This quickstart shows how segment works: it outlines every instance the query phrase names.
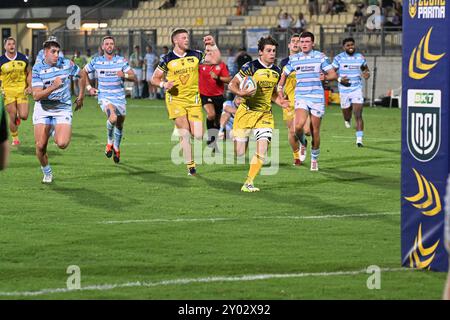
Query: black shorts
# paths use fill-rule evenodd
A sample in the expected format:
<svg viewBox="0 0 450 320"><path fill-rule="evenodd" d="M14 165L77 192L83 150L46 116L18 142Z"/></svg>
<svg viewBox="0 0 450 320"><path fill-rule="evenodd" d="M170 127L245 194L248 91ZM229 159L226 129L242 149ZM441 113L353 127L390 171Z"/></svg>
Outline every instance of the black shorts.
<svg viewBox="0 0 450 320"><path fill-rule="evenodd" d="M223 108L223 103L225 102L225 98L221 95L222 96L207 96L201 95L201 99L203 107L206 104L212 104L214 105L216 110L219 109Z"/></svg>

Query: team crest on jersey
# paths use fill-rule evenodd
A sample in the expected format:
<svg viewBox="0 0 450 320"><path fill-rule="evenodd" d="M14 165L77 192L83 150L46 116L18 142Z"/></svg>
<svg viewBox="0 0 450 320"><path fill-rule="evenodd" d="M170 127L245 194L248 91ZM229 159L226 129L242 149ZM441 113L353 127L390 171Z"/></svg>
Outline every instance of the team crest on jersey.
<svg viewBox="0 0 450 320"><path fill-rule="evenodd" d="M407 129L407 143L410 152L415 159L422 162L427 162L433 159L439 150L441 139L441 90L418 90L410 89L408 92Z"/></svg>
<svg viewBox="0 0 450 320"><path fill-rule="evenodd" d="M187 81L188 81L190 76L188 75L190 74L183 74L185 75L180 75L179 80L180 78L180 80L183 85L186 85Z"/></svg>

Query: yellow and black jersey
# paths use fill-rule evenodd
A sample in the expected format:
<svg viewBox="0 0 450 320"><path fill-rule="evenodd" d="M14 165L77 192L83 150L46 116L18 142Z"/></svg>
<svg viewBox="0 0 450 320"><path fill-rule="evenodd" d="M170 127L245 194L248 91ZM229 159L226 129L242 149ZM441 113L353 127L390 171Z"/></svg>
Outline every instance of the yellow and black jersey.
<svg viewBox="0 0 450 320"><path fill-rule="evenodd" d="M2 84L2 88L4 91L13 90L24 90L27 86L26 77L27 79L27 69L29 62L25 55L17 51L16 57L12 59L9 58L5 55L0 56L0 77Z"/></svg>
<svg viewBox="0 0 450 320"><path fill-rule="evenodd" d="M281 72L278 66L274 65L267 67L262 64L258 59L244 64L239 72L241 80L247 76L252 76L257 86L257 90L254 96L250 97L245 97L242 101L240 105L241 108L245 108L253 111L270 112L272 104L272 96L280 78L280 74Z"/></svg>
<svg viewBox="0 0 450 320"><path fill-rule="evenodd" d="M187 50L184 56L179 56L172 51L163 57L157 67L166 74L166 80L174 82L174 86L171 90L167 90L166 101L171 102L179 102L191 104L199 104L199 64L204 58L204 53L196 50Z"/></svg>
<svg viewBox="0 0 450 320"><path fill-rule="evenodd" d="M290 103L290 106L293 107L295 103L295 89L297 81L296 78L296 74L297 73L293 72L287 77L284 88L284 91L287 96ZM284 59L283 59L280 64L280 68L283 72L284 67L289 61L289 57L288 57Z"/></svg>

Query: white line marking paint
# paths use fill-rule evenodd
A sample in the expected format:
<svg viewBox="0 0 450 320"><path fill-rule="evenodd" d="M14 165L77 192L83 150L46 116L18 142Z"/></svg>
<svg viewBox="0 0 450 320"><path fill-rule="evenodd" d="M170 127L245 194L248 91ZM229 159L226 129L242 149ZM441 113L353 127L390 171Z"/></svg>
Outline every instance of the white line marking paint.
<svg viewBox="0 0 450 320"><path fill-rule="evenodd" d="M378 213L372 213L350 214L332 214L317 216L272 216L238 217L219 217L197 218L185 218L163 219L159 218L151 219L127 220L103 221L97 223L104 224L119 224L142 223L167 223L190 222L209 222L232 221L255 220L298 220L331 219L336 219L360 217L372 217L390 215L396 215L400 216L400 212L382 212Z"/></svg>
<svg viewBox="0 0 450 320"><path fill-rule="evenodd" d="M79 289L55 288L51 289L44 289L33 291L0 292L0 296L36 296L59 293L67 293L85 291L104 291L121 288L144 287L153 287L173 285L183 285L197 283L230 282L251 281L277 279L292 278L321 277L358 275L367 273L366 269L351 271L321 272L311 273L266 274L247 275L233 276L218 276L198 278L185 278L164 280L153 282L143 282L139 281L116 284L111 284L91 285L83 287ZM399 268L383 268L380 272L389 272L412 271L415 269Z"/></svg>

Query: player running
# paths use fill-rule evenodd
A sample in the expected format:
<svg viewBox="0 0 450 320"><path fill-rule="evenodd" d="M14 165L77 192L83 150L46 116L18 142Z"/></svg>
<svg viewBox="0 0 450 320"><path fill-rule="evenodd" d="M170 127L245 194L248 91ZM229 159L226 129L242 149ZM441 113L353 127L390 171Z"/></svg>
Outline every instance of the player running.
<svg viewBox="0 0 450 320"><path fill-rule="evenodd" d="M320 127L322 118L325 112L324 90L322 84L322 80L333 80L338 77L327 57L324 53L313 50L314 42L314 35L309 32L303 32L300 37L300 42L301 52L300 52L289 57L289 61L286 65L282 74L278 88L279 96L283 97L283 88L290 73L295 72L297 81L297 85L295 91L295 128L297 137L301 137L303 133L303 128L309 114L311 118L312 136L311 161L310 171L318 171L318 159L320 152Z"/></svg>
<svg viewBox="0 0 450 320"><path fill-rule="evenodd" d="M27 120L29 112L27 95L31 93L31 71L29 66L29 62L25 55L16 50L16 40L9 36L4 42L5 55L0 56L0 72L1 86L4 93L4 102L6 110L9 115L9 127L12 138L12 145L17 146L20 144L19 135L18 131L21 120Z"/></svg>
<svg viewBox="0 0 450 320"><path fill-rule="evenodd" d="M216 46L211 46L207 45L205 49L205 59L199 66L199 86L202 104L207 114L206 124L208 135L207 145L217 151L217 145L215 141L217 137L217 132L220 127L220 119L225 101L224 96L224 84L228 83L232 80L227 67L221 59L220 52Z"/></svg>
<svg viewBox="0 0 450 320"><path fill-rule="evenodd" d="M185 161L188 171L188 175L197 175L196 166L192 152L191 137L201 140L203 136L203 130L202 123L203 119L200 96L199 95L199 64L204 58L204 52L189 49L189 32L185 29L175 29L171 35L171 40L174 47L172 51L165 55L160 62L152 77L152 84L158 86L166 91L165 98L169 119L174 120L179 135L181 140L181 145ZM213 37L208 35L204 37L204 44L214 46L215 42ZM163 80L165 74L168 81Z"/></svg>
<svg viewBox="0 0 450 320"><path fill-rule="evenodd" d="M107 130L107 144L105 150L105 155L109 158L113 157L115 163L120 163L120 145L123 135L123 127L126 115L126 100L124 86L124 80L135 81L135 75L125 58L115 54L115 39L111 36L105 36L102 40L102 48L105 53L101 56L97 56L90 61L81 72L86 78L88 74L93 75L98 81L98 88L94 88L89 84L86 88L91 96L98 94L98 102L102 110L107 116L106 126Z"/></svg>
<svg viewBox="0 0 450 320"><path fill-rule="evenodd" d="M276 89L280 76L281 71L278 66L274 65L278 43L273 38L269 36L261 38L258 42L258 47L259 59L244 64L241 69L229 84L229 90L236 95L242 97L242 100L235 115L233 130L233 134L236 144L236 154L240 156L244 155L246 150L249 135L253 132L256 139L256 151L251 161L247 178L241 189L244 192L258 192L260 189L253 186L254 179L262 167L267 150L272 137L272 133L274 126L274 120L272 112L272 101L284 108L289 107L289 101L276 95ZM246 76L252 76L257 86L256 88L246 88L240 89L240 84Z"/></svg>
<svg viewBox="0 0 450 320"><path fill-rule="evenodd" d="M341 107L345 122L345 126L350 129L351 125L352 110L354 114L356 122L356 145L359 147L363 147L363 136L364 124L362 116L364 100L362 90L363 85L362 78L367 79L370 77L370 72L365 57L360 53L355 52L355 40L352 38L345 38L343 41L343 47L344 51L335 57L332 64L339 76L338 80L339 84L338 86L340 97Z"/></svg>
<svg viewBox="0 0 450 320"><path fill-rule="evenodd" d="M293 151L294 160L293 165L298 166L306 159L307 145L306 135L310 136L310 117L306 120L303 130L303 135L298 139L295 133L295 126L294 119L295 111L294 107L295 103L295 97L296 77L294 73L291 73L287 79L286 84L284 88L284 92L290 102L289 108L283 109L283 120L285 120L288 128L288 141ZM293 34L288 45L290 55L296 54L300 52L300 34ZM283 71L284 66L289 62L289 56L281 61L280 68Z"/></svg>
<svg viewBox="0 0 450 320"><path fill-rule="evenodd" d="M46 41L44 44L44 60L34 66L32 70L32 91L35 102L33 117L34 131L36 146L36 154L41 166L42 171L44 175L42 183L51 183L53 179L52 169L48 161L47 146L51 131L53 126L55 133L55 142L60 149L68 148L71 138L72 108L70 85L70 78L79 74L81 70L70 60L59 57L60 44L56 41ZM75 110L79 109L83 106L84 90L81 90L75 102L76 106ZM80 84L84 86L86 79L81 77Z"/></svg>

